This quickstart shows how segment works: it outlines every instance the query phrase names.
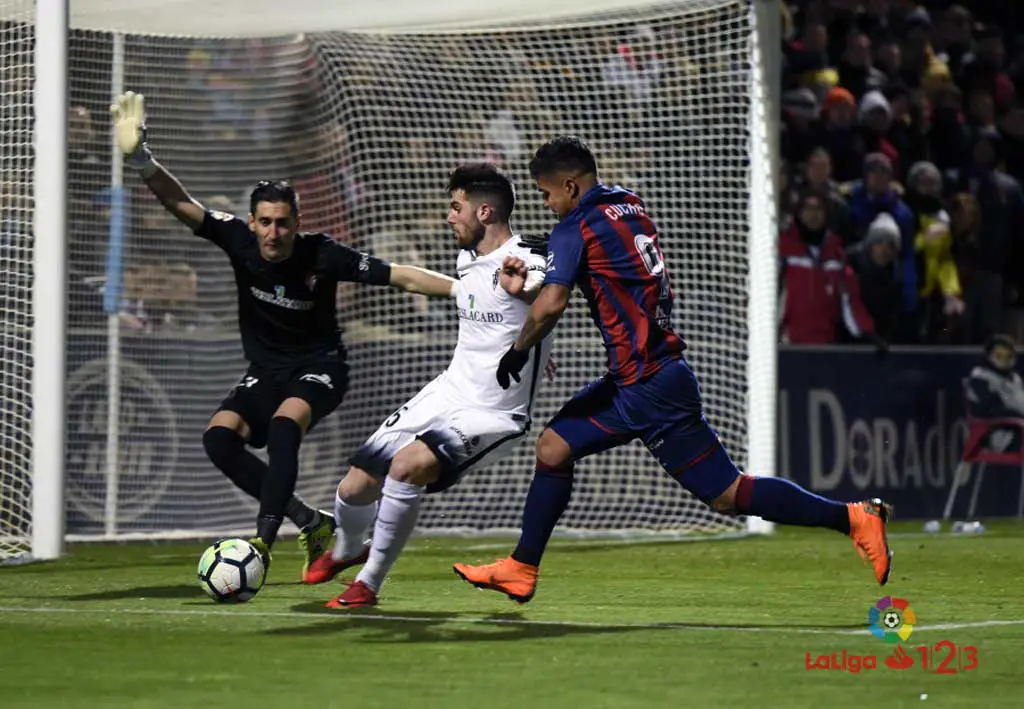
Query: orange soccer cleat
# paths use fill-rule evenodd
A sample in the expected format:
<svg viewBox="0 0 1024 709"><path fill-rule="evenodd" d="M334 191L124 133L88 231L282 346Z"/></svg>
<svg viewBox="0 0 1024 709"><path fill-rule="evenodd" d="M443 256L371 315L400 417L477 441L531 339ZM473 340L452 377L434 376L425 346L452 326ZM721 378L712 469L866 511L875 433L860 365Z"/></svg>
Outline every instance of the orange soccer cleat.
<svg viewBox="0 0 1024 709"><path fill-rule="evenodd" d="M307 585L314 585L324 583L329 581L346 569L356 565L366 563L370 546L365 546L359 554L352 558L335 561L330 550L311 563L303 575L302 582Z"/></svg>
<svg viewBox="0 0 1024 709"><path fill-rule="evenodd" d="M893 513L893 507L877 498L864 501L847 504L850 527L850 535L860 556L871 563L877 580L880 585L885 585L890 577L893 553L887 541L886 525Z"/></svg>
<svg viewBox="0 0 1024 709"><path fill-rule="evenodd" d="M378 601L377 593L361 581L355 581L339 596L325 604L328 608L338 609L343 608L368 607L376 605Z"/></svg>
<svg viewBox="0 0 1024 709"><path fill-rule="evenodd" d="M521 604L529 602L535 594L538 577L538 567L520 562L508 557L487 565L475 566L457 563L453 565L453 570L459 577L478 588L493 590L506 594L509 598Z"/></svg>

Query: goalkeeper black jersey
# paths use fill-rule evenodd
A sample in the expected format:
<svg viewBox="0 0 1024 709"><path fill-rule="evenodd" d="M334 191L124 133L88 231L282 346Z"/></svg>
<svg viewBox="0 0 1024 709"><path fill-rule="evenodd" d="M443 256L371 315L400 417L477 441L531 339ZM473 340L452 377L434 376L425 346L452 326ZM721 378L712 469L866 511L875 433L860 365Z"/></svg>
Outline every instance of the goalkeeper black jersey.
<svg viewBox="0 0 1024 709"><path fill-rule="evenodd" d="M326 356L345 357L336 315L336 287L338 282L347 281L387 286L390 279L390 264L336 242L327 235L316 233L296 234L293 253L286 261L271 263L262 258L256 238L244 220L227 213L208 210L196 234L217 244L229 257L234 271L238 298L238 320L245 357L252 364L271 370L286 370Z"/></svg>

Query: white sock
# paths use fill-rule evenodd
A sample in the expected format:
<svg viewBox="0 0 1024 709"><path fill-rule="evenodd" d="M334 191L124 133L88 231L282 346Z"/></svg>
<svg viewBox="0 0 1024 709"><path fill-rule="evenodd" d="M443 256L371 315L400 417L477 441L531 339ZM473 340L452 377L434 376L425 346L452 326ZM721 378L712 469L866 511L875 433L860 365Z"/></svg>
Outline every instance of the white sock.
<svg viewBox="0 0 1024 709"><path fill-rule="evenodd" d="M388 477L384 483L382 496L373 533L369 558L355 579L362 582L375 591L379 590L391 568L397 560L416 525L422 495L426 487L398 481Z"/></svg>
<svg viewBox="0 0 1024 709"><path fill-rule="evenodd" d="M334 516L337 524L336 533L336 542L332 551L332 558L337 561L351 558L359 554L366 543L368 529L373 522L378 506L376 502L365 505L351 505L346 502L336 495L334 506Z"/></svg>

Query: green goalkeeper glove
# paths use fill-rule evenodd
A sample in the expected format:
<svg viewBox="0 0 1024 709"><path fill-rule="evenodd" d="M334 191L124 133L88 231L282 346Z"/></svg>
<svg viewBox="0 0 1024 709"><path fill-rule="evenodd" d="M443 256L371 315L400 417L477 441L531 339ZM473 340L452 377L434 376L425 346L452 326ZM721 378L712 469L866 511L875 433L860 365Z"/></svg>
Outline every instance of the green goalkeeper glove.
<svg viewBox="0 0 1024 709"><path fill-rule="evenodd" d="M111 108L115 129L116 140L119 148L126 158L128 165L141 173L144 178L155 172L156 166L146 140L144 95L129 91L118 96Z"/></svg>

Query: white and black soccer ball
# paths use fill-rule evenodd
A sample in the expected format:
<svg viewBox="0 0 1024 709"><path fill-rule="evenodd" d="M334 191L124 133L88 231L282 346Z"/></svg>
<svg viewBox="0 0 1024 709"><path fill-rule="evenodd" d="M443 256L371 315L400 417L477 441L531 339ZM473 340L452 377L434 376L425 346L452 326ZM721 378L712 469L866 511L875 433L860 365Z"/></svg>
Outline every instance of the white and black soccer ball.
<svg viewBox="0 0 1024 709"><path fill-rule="evenodd" d="M205 550L198 564L198 578L200 587L214 600L220 602L246 602L253 598L263 586L266 569L261 555L257 549L246 540L235 538L218 541Z"/></svg>

